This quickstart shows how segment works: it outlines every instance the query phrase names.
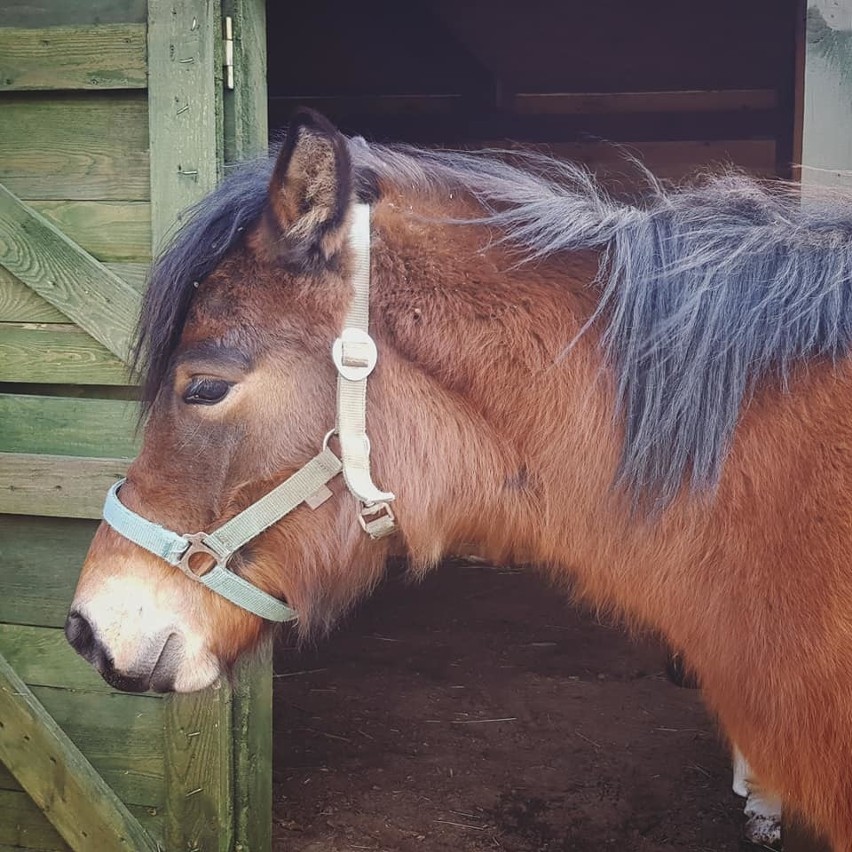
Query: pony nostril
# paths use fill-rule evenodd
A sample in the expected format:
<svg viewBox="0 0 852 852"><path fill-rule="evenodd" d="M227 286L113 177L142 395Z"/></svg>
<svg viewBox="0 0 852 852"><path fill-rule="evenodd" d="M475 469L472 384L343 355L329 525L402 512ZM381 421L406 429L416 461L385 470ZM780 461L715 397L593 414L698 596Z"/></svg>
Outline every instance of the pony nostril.
<svg viewBox="0 0 852 852"><path fill-rule="evenodd" d="M98 669L103 665L105 654L88 620L80 613L76 611L71 611L67 618L65 626L65 634L69 643L81 656Z"/></svg>

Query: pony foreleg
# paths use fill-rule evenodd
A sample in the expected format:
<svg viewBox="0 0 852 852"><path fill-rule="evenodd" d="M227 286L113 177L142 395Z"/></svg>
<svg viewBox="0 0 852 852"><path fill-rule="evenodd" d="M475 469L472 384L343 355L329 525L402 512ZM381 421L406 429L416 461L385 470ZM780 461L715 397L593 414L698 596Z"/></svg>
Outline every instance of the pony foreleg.
<svg viewBox="0 0 852 852"><path fill-rule="evenodd" d="M747 761L736 746L733 755L733 790L735 794L746 799L744 811L747 820L744 829L744 835L750 843L781 850L781 834L782 804L779 797L761 788Z"/></svg>

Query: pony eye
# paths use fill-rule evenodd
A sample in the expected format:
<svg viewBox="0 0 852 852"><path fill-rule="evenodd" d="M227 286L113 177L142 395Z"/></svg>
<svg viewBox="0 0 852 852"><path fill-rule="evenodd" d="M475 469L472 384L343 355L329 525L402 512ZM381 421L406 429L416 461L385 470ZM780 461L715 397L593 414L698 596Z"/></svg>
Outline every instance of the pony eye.
<svg viewBox="0 0 852 852"><path fill-rule="evenodd" d="M192 380L183 395L183 401L188 404L211 405L220 402L227 394L233 384L222 379L197 378Z"/></svg>

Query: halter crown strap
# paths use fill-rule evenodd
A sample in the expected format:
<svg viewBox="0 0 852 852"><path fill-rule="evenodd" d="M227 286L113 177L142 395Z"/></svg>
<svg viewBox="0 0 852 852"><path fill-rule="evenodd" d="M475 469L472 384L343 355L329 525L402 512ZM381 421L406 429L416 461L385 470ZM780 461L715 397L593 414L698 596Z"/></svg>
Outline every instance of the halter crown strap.
<svg viewBox="0 0 852 852"><path fill-rule="evenodd" d="M370 258L370 207L366 204L355 204L350 239L354 260L353 283L354 295L343 331L333 347L333 359L338 371L337 398L337 432L340 443L344 478L349 489L362 504L361 523L371 536L377 538L388 534L395 529L395 521L389 503L395 499L393 493L380 490L372 480L370 465L370 443L366 431L366 401L367 379L377 363L377 348L368 332L369 320Z"/></svg>

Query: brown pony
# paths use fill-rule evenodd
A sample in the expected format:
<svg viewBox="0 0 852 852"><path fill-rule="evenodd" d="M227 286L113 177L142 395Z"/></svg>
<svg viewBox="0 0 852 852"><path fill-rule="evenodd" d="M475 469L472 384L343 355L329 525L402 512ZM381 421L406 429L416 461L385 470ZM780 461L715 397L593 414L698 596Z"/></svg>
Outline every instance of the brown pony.
<svg viewBox="0 0 852 852"><path fill-rule="evenodd" d="M579 168L537 158L514 165L499 157L415 151L348 140L315 113L298 114L276 161L250 164L200 205L153 271L139 332L148 411L142 452L131 468L120 498L131 510L177 531L210 530L249 505L314 456L335 420L335 369L329 354L352 299L349 215L355 199L372 204L371 331L380 352L366 407L375 481L396 493L397 537L371 542L356 523L356 502L336 479L333 497L316 509L301 506L237 553L228 567L296 609L302 634L325 630L381 579L389 547L403 549L418 574L464 544L494 561L533 560L558 586L662 635L697 672L707 703L764 783L830 837L834 850L852 850L852 372L846 355L852 335L852 212L843 200L806 198L729 174L680 191L654 185L641 203L613 201ZM66 631L73 644L119 688L190 691L207 687L264 636L268 625L101 524L83 568Z"/></svg>

